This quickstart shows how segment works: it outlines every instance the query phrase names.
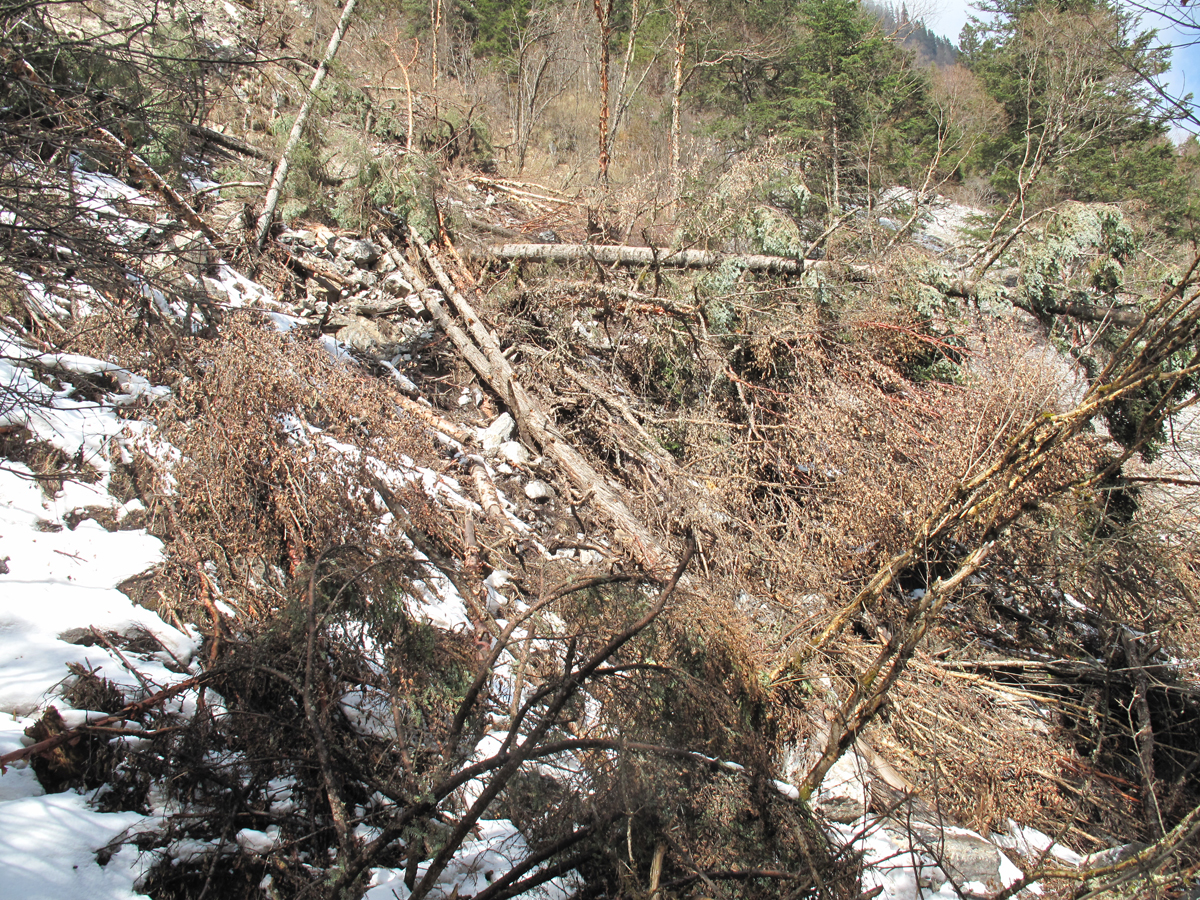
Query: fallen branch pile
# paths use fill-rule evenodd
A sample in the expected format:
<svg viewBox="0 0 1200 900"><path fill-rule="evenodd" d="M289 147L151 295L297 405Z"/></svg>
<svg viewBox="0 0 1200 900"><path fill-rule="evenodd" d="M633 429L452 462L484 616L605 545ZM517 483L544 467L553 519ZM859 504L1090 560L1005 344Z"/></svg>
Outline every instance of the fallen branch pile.
<svg viewBox="0 0 1200 900"><path fill-rule="evenodd" d="M416 288L430 314L479 376L508 406L523 436L542 453L561 467L581 494L586 496L613 528L618 542L653 577L664 580L676 565L672 554L629 509L616 488L594 469L557 429L547 411L519 382L496 337L482 322L471 304L450 279L434 253L414 229L410 229L410 238L467 327L466 332L454 322L433 293L425 289L425 281L383 234L376 234L405 276Z"/></svg>

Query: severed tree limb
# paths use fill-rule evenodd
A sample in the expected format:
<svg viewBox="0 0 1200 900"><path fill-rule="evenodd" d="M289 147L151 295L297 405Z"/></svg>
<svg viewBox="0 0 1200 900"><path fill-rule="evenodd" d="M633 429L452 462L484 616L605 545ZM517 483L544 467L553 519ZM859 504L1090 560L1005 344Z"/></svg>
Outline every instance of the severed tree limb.
<svg viewBox="0 0 1200 900"><path fill-rule="evenodd" d="M0 756L0 774L4 773L6 767L15 762L48 752L79 737L89 729L127 720L138 714L164 702L174 696L201 683L214 675L213 671L184 680L143 699L127 705L119 712L67 730L44 740Z"/></svg>
<svg viewBox="0 0 1200 900"><path fill-rule="evenodd" d="M155 191L175 213L192 227L200 231L215 247L220 243L220 239L214 231L184 199L151 167L137 154L132 151L127 145L106 129L96 126L92 133L103 143L122 156L129 170L149 183Z"/></svg>
<svg viewBox="0 0 1200 900"><path fill-rule="evenodd" d="M317 95L349 25L357 0L347 0L337 26L331 38L324 57L319 65L310 85L308 94L297 115L286 144L274 171L271 183L264 203L264 207L256 225L256 244L259 250L263 249L288 171L292 154L299 142Z"/></svg>
<svg viewBox="0 0 1200 900"><path fill-rule="evenodd" d="M467 464L482 506L487 517L505 534L510 537L516 536L516 531L506 517L499 499L498 492L487 471L486 465L480 456L469 456Z"/></svg>
<svg viewBox="0 0 1200 900"><path fill-rule="evenodd" d="M190 134L223 149L266 162L270 162L272 158L265 152L239 139L204 126L188 123L183 126Z"/></svg>
<svg viewBox="0 0 1200 900"><path fill-rule="evenodd" d="M473 444L476 439L468 430L440 416L431 409L408 397L401 395L393 399L397 406L407 414L434 430L442 433L464 445Z"/></svg>
<svg viewBox="0 0 1200 900"><path fill-rule="evenodd" d="M799 788L801 799L807 800L833 765L850 746L855 743L864 728L882 707L892 686L904 671L910 658L938 615L955 591L977 571L989 554L994 542L988 541L973 551L950 577L937 580L905 618L904 626L898 629L867 670L857 680L854 689L844 702L829 725L829 735L820 759L808 773Z"/></svg>
<svg viewBox="0 0 1200 900"><path fill-rule="evenodd" d="M1155 837L1161 837L1165 832L1162 813L1158 797L1154 758L1155 739L1151 714L1148 701L1149 682L1145 666L1145 660L1135 638L1126 630L1122 630L1120 641L1126 657L1125 662L1134 685L1133 710L1136 716L1135 742L1138 748L1143 794L1147 823Z"/></svg>
<svg viewBox="0 0 1200 900"><path fill-rule="evenodd" d="M309 575L307 590L306 619L305 672L301 693L306 719L309 725L324 784L340 852L346 859L352 850L353 835L350 825L350 816L342 788L343 781L339 769L335 767L326 739L327 717L319 714L313 693L314 679L314 659L316 647L317 618L315 608L315 596L318 573L323 563L335 553L336 549L322 552L313 565ZM323 701L322 712L328 708Z"/></svg>
<svg viewBox="0 0 1200 900"><path fill-rule="evenodd" d="M694 249L673 251L669 248L578 244L523 244L513 243L490 248L488 252L493 258L504 260L524 260L560 262L593 261L604 264L659 266L671 268L711 268L729 260L751 271L798 275L808 271L831 268L830 262L762 255L731 255Z"/></svg>
<svg viewBox="0 0 1200 900"><path fill-rule="evenodd" d="M1071 301L1035 306L1022 302L1018 298L1009 297L1009 303L1038 318L1048 315L1063 315L1086 322L1108 324L1123 328L1135 328L1143 321L1144 313L1136 304L1121 304L1101 305ZM954 283L941 292L948 296L977 302L980 280L965 279Z"/></svg>

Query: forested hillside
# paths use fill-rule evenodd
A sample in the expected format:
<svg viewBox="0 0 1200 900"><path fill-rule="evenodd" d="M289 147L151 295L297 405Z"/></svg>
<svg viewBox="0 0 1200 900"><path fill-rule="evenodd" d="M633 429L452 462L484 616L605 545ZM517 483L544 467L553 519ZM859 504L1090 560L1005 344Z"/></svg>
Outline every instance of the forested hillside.
<svg viewBox="0 0 1200 900"><path fill-rule="evenodd" d="M849 0L592 0L179 0L161 4L3 1L0 19L0 894L32 898L540 898L873 900L1195 898L1200 853L1200 145L1168 138L1198 112L1163 86L1170 50L1126 8L1101 0L988 0L956 45L929 32L912 10ZM1190 7L1165 9L1185 33L1200 35Z"/></svg>

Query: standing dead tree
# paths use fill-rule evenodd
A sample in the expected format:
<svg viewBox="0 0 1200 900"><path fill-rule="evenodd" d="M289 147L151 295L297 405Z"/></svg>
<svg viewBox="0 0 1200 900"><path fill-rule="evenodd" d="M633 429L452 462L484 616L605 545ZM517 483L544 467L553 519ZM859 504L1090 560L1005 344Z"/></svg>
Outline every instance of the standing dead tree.
<svg viewBox="0 0 1200 900"><path fill-rule="evenodd" d="M569 11L536 5L522 22L519 18L513 25L514 34L512 52L515 58L515 70L512 78L509 108L512 145L516 153L517 173L523 172L530 142L548 107L566 91L568 82L558 76L565 60L565 48L562 36L566 30L565 18Z"/></svg>
<svg viewBox="0 0 1200 900"><path fill-rule="evenodd" d="M598 159L600 178L603 184L608 184L609 150L610 145L609 134L610 102L609 89L610 45L614 0L594 0L594 11L599 28L600 40L600 81L601 103L599 117L599 148Z"/></svg>

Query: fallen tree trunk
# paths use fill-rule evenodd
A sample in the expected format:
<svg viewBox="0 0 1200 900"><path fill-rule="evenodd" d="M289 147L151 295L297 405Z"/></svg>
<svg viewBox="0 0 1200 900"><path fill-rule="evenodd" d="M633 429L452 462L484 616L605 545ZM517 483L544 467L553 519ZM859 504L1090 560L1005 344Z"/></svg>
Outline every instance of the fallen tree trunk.
<svg viewBox="0 0 1200 900"><path fill-rule="evenodd" d="M489 248L488 254L495 259L512 261L573 262L585 261L632 266L655 266L667 268L714 268L728 261L748 271L797 275L807 272L829 272L834 268L831 261L760 255L735 255L699 250L673 250L661 247L642 247L611 245L510 243ZM1133 328L1142 321L1143 313L1135 306L1123 305L1101 306L1072 302L1044 306L1040 310L1012 301L1020 308L1032 314L1064 315L1090 322L1103 322L1123 328ZM880 267L860 264L845 264L843 269L851 280L867 280L883 275ZM949 296L974 300L979 286L976 280L961 280L941 292Z"/></svg>
<svg viewBox="0 0 1200 900"><path fill-rule="evenodd" d="M304 128L319 90L337 52L350 22L357 0L347 0L336 28L331 38L325 55L312 79L307 96L298 112L285 147L275 168L270 186L264 202L264 207L256 225L256 245L261 252L265 244L290 164L290 158L302 136Z"/></svg>
<svg viewBox="0 0 1200 900"><path fill-rule="evenodd" d="M1114 304L1110 306L1101 306L1085 303L1068 301L1055 304L1047 304L1036 307L1009 296L1012 305L1036 317L1048 315L1061 315L1092 323L1105 323L1122 328L1134 328L1141 324L1146 314L1136 304ZM981 280L962 280L953 283L943 290L934 285L929 285L948 296L977 302Z"/></svg>
<svg viewBox="0 0 1200 900"><path fill-rule="evenodd" d="M265 152L239 139L203 126L189 124L184 125L185 129L194 136L225 150L266 162L273 162L272 157Z"/></svg>
<svg viewBox="0 0 1200 900"><path fill-rule="evenodd" d="M751 271L798 275L808 271L831 266L829 262L765 255L732 255L700 250L672 250L668 248L580 244L523 244L513 243L490 248L488 252L494 258L504 260L525 260L563 262L583 261L636 266L659 266L671 268L713 268L725 262L731 262Z"/></svg>
<svg viewBox="0 0 1200 900"><path fill-rule="evenodd" d="M413 284L432 316L480 377L509 407L523 436L564 470L576 488L588 498L613 528L617 542L653 577L662 582L669 578L677 563L672 554L627 507L618 492L562 435L545 409L519 383L494 334L486 328L471 305L455 286L418 233L410 228L410 237L468 328L466 332L456 324L432 292L425 290L424 280L382 234L376 234L406 278Z"/></svg>

